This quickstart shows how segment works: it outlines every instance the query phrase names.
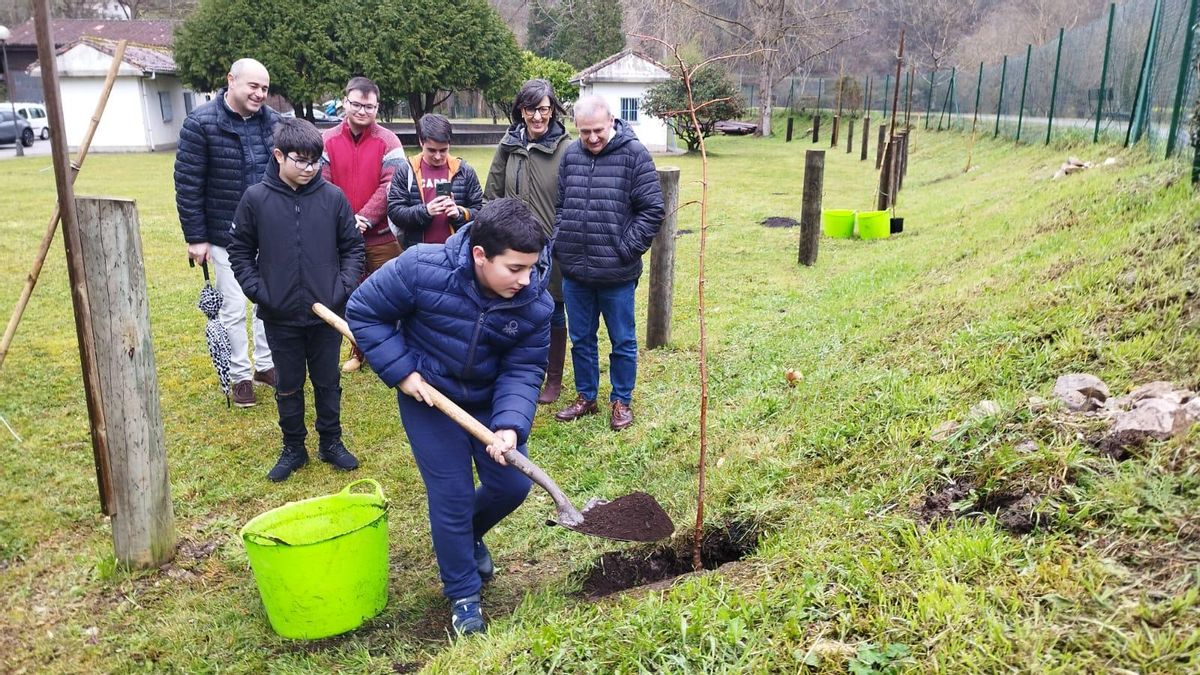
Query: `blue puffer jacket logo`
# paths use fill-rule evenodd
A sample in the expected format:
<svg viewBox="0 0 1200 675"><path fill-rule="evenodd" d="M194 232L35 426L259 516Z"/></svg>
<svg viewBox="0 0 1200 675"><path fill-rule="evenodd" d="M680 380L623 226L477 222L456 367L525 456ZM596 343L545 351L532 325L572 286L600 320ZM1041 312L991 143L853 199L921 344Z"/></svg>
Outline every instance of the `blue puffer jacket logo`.
<svg viewBox="0 0 1200 675"><path fill-rule="evenodd" d="M540 270L533 270L531 284L509 299L486 295L476 282L468 223L442 244L424 244L411 247L370 276L351 296L346 308L346 319L368 362L385 384L393 388L414 371L429 383L463 407L492 406L492 429L514 429L522 443L528 437L549 353L549 319L554 304L542 281Z"/></svg>

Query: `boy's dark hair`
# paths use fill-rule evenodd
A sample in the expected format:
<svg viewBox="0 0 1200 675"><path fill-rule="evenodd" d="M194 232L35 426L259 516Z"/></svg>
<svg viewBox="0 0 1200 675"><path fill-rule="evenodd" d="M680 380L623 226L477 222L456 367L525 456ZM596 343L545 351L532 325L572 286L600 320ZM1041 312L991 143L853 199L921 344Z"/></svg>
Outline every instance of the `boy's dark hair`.
<svg viewBox="0 0 1200 675"><path fill-rule="evenodd" d="M305 159L314 160L321 158L324 150L323 140L321 134L315 126L306 120L297 118L283 118L274 128L274 146L284 154L294 153Z"/></svg>
<svg viewBox="0 0 1200 675"><path fill-rule="evenodd" d="M418 141L422 143L428 140L440 143L450 143L452 138L452 128L450 123L444 116L437 114L426 114L421 117L416 126Z"/></svg>
<svg viewBox="0 0 1200 675"><path fill-rule="evenodd" d="M551 110L551 120L565 114L565 109L555 93L553 87L549 81L542 79L533 79L525 81L514 100L510 116L513 123L517 124L523 122L522 109L536 107L544 97L549 99Z"/></svg>
<svg viewBox="0 0 1200 675"><path fill-rule="evenodd" d="M508 250L524 253L540 253L545 245L546 237L540 222L523 202L515 198L501 198L489 202L477 212L476 217L469 230L470 245L482 247L487 258L491 258Z"/></svg>
<svg viewBox="0 0 1200 675"><path fill-rule="evenodd" d="M347 95L353 91L357 91L361 93L365 96L372 94L378 99L380 94L379 88L373 81L366 77L361 76L357 76L350 79L345 87L344 93Z"/></svg>

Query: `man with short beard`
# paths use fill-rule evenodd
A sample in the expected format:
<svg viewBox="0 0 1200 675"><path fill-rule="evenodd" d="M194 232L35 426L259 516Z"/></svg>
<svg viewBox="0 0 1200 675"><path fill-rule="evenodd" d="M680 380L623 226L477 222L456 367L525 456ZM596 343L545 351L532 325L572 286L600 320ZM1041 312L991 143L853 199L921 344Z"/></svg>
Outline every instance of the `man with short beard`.
<svg viewBox="0 0 1200 675"><path fill-rule="evenodd" d="M379 88L369 79L361 76L350 79L345 88L344 109L346 117L342 123L323 132L324 150L322 169L323 178L342 189L349 202L366 245L366 261L363 280L401 252L400 246L388 225L387 210L388 189L397 166L405 160L402 144L396 135L376 122L379 106ZM350 357L341 368L345 372L358 371L364 359L362 353L352 344Z"/></svg>
<svg viewBox="0 0 1200 675"><path fill-rule="evenodd" d="M244 57L232 65L227 76L227 86L219 90L214 99L194 109L186 118L181 129L174 169L177 208L190 259L198 263L213 262L217 286L223 299L219 320L226 330L231 348L230 369L233 403L240 407L255 406L254 382L275 387L275 371L263 324L253 311L254 371L251 364L245 320L248 302L232 272L226 247L230 244L233 216L245 190L261 181L270 159L273 146L273 128L279 119L279 115L265 104L271 78L262 63Z"/></svg>

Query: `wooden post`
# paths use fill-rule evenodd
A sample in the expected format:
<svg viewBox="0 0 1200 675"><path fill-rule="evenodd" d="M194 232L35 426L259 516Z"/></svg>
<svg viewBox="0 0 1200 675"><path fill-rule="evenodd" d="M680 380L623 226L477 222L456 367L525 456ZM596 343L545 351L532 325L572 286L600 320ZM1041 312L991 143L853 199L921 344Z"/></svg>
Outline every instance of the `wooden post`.
<svg viewBox="0 0 1200 675"><path fill-rule="evenodd" d="M875 167L877 170L881 169L887 142L887 136L888 126L885 119L885 123L880 123L878 130L877 147Z"/></svg>
<svg viewBox="0 0 1200 675"><path fill-rule="evenodd" d="M791 142L793 137L794 117L789 116L787 120L786 137L786 142Z"/></svg>
<svg viewBox="0 0 1200 675"><path fill-rule="evenodd" d="M58 209L61 215L68 274L82 375L82 382L89 419L91 440L102 513L114 515L106 428L99 376L95 361L93 327L85 278L85 270L73 191L57 69L55 47L51 26L50 0L36 0L33 4L35 9L36 39L51 138L51 154L55 177Z"/></svg>
<svg viewBox="0 0 1200 675"><path fill-rule="evenodd" d="M680 170L676 167L657 167L658 176L664 200L665 217L653 241L650 252L650 262L647 327L647 348L652 349L666 345L670 342L674 277L675 253L679 196Z"/></svg>
<svg viewBox="0 0 1200 675"><path fill-rule="evenodd" d="M895 192L898 196L903 187L903 181L907 167L907 147L909 132L903 131L897 135L897 155L896 160L897 164L897 168L895 172Z"/></svg>
<svg viewBox="0 0 1200 675"><path fill-rule="evenodd" d="M835 114L832 118L830 149L837 148L838 140L840 116Z"/></svg>
<svg viewBox="0 0 1200 675"><path fill-rule="evenodd" d="M846 153L849 154L852 152L854 143L854 134L855 124L853 119L848 121L847 128L847 140Z"/></svg>
<svg viewBox="0 0 1200 675"><path fill-rule="evenodd" d="M806 155L802 201L801 224L801 233L798 260L802 265L813 266L817 259L819 239L821 230L821 218L825 151L809 150Z"/></svg>
<svg viewBox="0 0 1200 675"><path fill-rule="evenodd" d="M150 325L145 273L136 207L133 201L84 197L76 198L87 290L91 309L95 353L107 429L108 448L113 484L114 513L112 523L115 557L119 563L131 569L157 567L173 558L175 541L162 419Z"/></svg>
<svg viewBox="0 0 1200 675"><path fill-rule="evenodd" d="M863 128L861 142L860 161L865 161L868 155L869 145L870 117L868 116L863 119Z"/></svg>
<svg viewBox="0 0 1200 675"><path fill-rule="evenodd" d="M819 142L819 133L821 117L819 112L814 113L812 132L812 142L815 143Z"/></svg>
<svg viewBox="0 0 1200 675"><path fill-rule="evenodd" d="M892 202L892 188L893 183L891 175L893 170L894 164L893 158L894 150L894 139L887 142L884 153L884 157L880 173L876 208L881 211L889 208Z"/></svg>

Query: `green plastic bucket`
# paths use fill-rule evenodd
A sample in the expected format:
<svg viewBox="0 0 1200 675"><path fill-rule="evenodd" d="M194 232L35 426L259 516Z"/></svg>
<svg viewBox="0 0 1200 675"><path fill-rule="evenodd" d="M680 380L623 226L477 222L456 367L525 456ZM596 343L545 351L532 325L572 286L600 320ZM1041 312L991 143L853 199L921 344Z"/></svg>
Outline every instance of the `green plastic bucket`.
<svg viewBox="0 0 1200 675"><path fill-rule="evenodd" d="M823 231L826 236L833 238L838 238L847 239L852 238L854 229L855 217L855 211L851 210L823 210L822 215Z"/></svg>
<svg viewBox="0 0 1200 675"><path fill-rule="evenodd" d="M241 535L271 627L282 637L309 639L323 638L353 630L382 610L387 602L388 561L387 502L377 480L365 479L351 482L339 493L285 504L255 517L242 528ZM374 493L351 493L354 487L363 484L374 486Z"/></svg>
<svg viewBox="0 0 1200 675"><path fill-rule="evenodd" d="M889 211L875 211L859 212L857 218L859 238L863 240L889 238L891 228Z"/></svg>

